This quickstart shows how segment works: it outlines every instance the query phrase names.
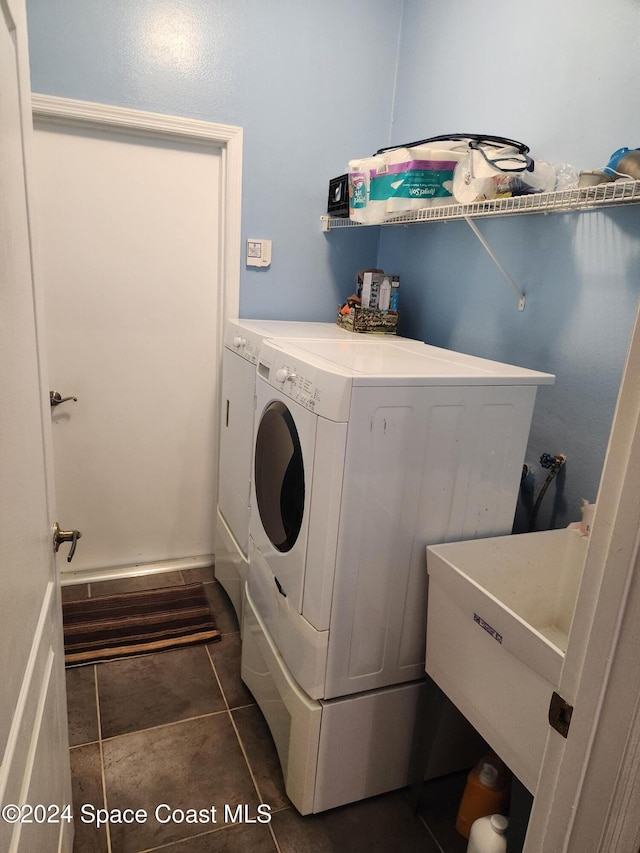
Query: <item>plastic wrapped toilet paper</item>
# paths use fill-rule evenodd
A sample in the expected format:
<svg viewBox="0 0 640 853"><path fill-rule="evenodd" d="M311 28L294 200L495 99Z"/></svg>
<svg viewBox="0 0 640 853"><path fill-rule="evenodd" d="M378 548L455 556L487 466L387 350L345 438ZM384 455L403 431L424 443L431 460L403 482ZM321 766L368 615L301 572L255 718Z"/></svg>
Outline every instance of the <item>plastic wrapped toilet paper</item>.
<svg viewBox="0 0 640 853"><path fill-rule="evenodd" d="M371 174L370 181L370 197L373 202L384 202L387 216L431 206L436 206L452 202L454 169L467 150L467 145L458 141L438 143L437 147L425 145L392 149L374 158L383 160Z"/></svg>
<svg viewBox="0 0 640 853"><path fill-rule="evenodd" d="M379 204L372 204L370 197L370 181L371 171L377 167L379 160L374 156L349 161L348 168L349 202L349 215L352 220L365 224L374 224L384 221L384 205L381 209Z"/></svg>

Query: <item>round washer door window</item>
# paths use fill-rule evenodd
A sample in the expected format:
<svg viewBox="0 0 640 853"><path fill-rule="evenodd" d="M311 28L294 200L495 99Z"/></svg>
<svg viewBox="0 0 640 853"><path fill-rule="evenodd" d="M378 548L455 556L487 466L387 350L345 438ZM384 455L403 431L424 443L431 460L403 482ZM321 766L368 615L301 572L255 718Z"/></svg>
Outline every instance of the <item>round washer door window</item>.
<svg viewBox="0 0 640 853"><path fill-rule="evenodd" d="M258 510L265 531L274 547L281 552L287 552L293 547L298 537L303 520L305 489L302 453L297 430L292 415L282 402L276 401L269 404L262 415L257 433L254 466L254 478Z"/></svg>

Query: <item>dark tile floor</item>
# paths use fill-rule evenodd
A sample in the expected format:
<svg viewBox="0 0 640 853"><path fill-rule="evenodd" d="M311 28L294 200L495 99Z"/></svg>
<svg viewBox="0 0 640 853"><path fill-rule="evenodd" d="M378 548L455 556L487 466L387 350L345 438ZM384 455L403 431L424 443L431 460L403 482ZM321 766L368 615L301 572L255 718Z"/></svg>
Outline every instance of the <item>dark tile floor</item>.
<svg viewBox="0 0 640 853"><path fill-rule="evenodd" d="M408 791L397 791L317 815L301 817L287 798L275 747L260 711L240 678L240 633L232 606L211 571L195 570L63 588L63 599L203 581L223 639L218 643L67 670L70 750L76 823L74 853L136 853L160 850L170 853L329 853L347 851L464 853L467 843L454 829L455 814L465 782L464 774L424 784L417 815L409 805ZM108 809L112 819L105 825L100 809ZM258 820L266 814L271 816L269 823Z"/></svg>

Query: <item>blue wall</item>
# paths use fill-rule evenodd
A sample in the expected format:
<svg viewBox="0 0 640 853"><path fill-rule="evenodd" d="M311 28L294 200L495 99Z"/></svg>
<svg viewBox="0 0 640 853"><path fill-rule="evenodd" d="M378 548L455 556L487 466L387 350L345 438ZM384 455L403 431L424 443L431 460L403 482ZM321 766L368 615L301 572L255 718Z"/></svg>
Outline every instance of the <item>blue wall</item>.
<svg viewBox="0 0 640 853"><path fill-rule="evenodd" d="M601 167L617 147L640 147L640 6L636 0L611 0L604 11L598 0L541 0L528 8L508 0L325 0L321 3L276 0L27 0L33 91L243 126L244 130L243 236L273 239L273 261L270 270L242 270L241 316L332 320L337 303L353 291L356 270L374 264L402 275L402 333L440 345L557 374L557 384L539 391L527 460L536 470L535 495L546 473L537 465L541 452L567 453L567 466L545 498L538 526L561 526L579 517L580 499L595 499L626 350L640 292L640 206L582 214L512 217L478 223L493 249L527 295L527 309L519 314L515 295L465 223L321 231L319 217L326 207L328 179L344 172L348 161L385 145L452 131L500 133L529 143L535 157L584 169Z"/></svg>
<svg viewBox="0 0 640 853"><path fill-rule="evenodd" d="M349 158L388 137L403 0L325 0L321 3L302 3L297 0L27 0L32 87L37 92L240 126L244 128L243 245L248 236L273 240L272 264L268 270L245 269L243 252L240 315L246 317L334 320L339 303L353 292L357 270L375 264L378 236L374 228L347 240L330 240L321 233L320 215L326 210L329 179L345 172Z"/></svg>
<svg viewBox="0 0 640 853"><path fill-rule="evenodd" d="M485 220L476 222L497 257L527 295L526 311L517 312L517 297L465 222L381 228L380 267L401 274L402 313L401 332L438 345L557 374L556 385L539 389L527 458L535 470L534 497L547 474L537 463L542 452L567 454L566 468L544 498L538 527L561 526L580 517L580 498L595 500L628 343L640 292L640 206L582 214L554 214ZM505 0L474 3L467 0L405 0L392 136L394 144L449 132L497 133L526 142L536 157L558 164L571 163L576 170L601 168L619 146L640 147L640 5L634 0L612 0L604 10L598 0L543 0L527 7Z"/></svg>

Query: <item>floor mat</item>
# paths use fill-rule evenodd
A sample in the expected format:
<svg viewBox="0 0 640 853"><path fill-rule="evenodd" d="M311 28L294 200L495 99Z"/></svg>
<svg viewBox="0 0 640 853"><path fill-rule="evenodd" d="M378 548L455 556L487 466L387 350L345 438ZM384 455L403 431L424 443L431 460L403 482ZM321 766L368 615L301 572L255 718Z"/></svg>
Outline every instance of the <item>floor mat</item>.
<svg viewBox="0 0 640 853"><path fill-rule="evenodd" d="M63 603L63 617L65 656L65 666L70 667L96 663L220 640L221 634L217 627L202 582L193 584L102 596Z"/></svg>

